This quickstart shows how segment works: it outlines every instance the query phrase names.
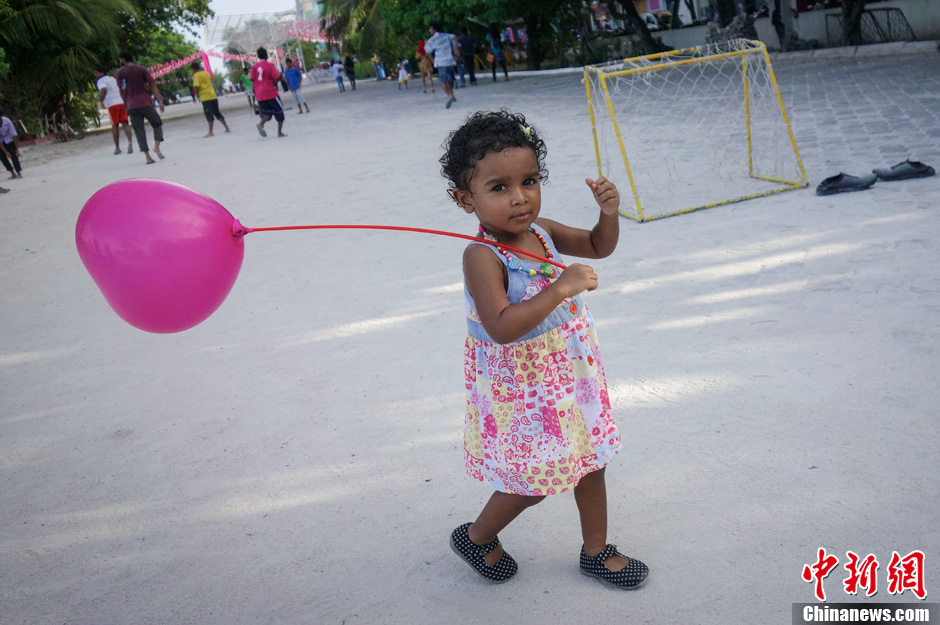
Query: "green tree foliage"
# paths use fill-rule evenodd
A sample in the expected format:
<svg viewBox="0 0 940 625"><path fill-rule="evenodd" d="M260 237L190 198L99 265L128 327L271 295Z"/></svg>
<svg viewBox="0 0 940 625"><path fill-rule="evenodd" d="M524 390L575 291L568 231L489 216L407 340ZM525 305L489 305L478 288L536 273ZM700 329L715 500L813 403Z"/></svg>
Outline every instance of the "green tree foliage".
<svg viewBox="0 0 940 625"><path fill-rule="evenodd" d="M363 56L369 56L379 47L387 43L387 26L383 14L383 0L325 0L323 7L323 24L322 33L331 41L339 45L340 50L350 47L350 38L356 36L355 52Z"/></svg>
<svg viewBox="0 0 940 625"><path fill-rule="evenodd" d="M186 41L183 35L176 31L165 29L152 31L147 48L143 53L135 56L135 62L146 67L189 56L197 51L195 44ZM183 67L167 74L157 79L159 90L169 96L177 93L188 96L193 72L188 64Z"/></svg>
<svg viewBox="0 0 940 625"><path fill-rule="evenodd" d="M205 0L0 0L0 47L10 68L6 75L0 70L0 105L28 123L41 115L51 113L59 102L65 102L70 118L79 123L89 108L82 103L91 100L93 70L97 67L111 69L117 66L117 56L120 49L129 49L142 64L165 62L190 53L194 50L173 27L193 28L211 13Z"/></svg>
<svg viewBox="0 0 940 625"><path fill-rule="evenodd" d="M324 32L343 49L348 49L363 59L371 58L374 53L387 61L414 57L418 41L428 38L428 20L439 19L448 31L458 33L461 26L466 25L475 26L468 18L487 15L491 3L480 0L327 0L324 4ZM477 23L476 28L483 32Z"/></svg>
<svg viewBox="0 0 940 625"><path fill-rule="evenodd" d="M154 38L159 37L161 32L172 31L177 27L187 31L191 34L195 34L195 28L203 23L206 17L214 15L209 6L209 0L128 0L135 9L124 14L120 22L121 32L119 43L121 48L129 50L137 56L147 55Z"/></svg>
<svg viewBox="0 0 940 625"><path fill-rule="evenodd" d="M429 19L439 19L447 31L457 34L464 25L482 44L486 33L486 23L493 22L499 25L524 25L527 33L526 63L529 68L538 70L549 55L560 56L563 48L582 45L572 33L586 26L585 14L589 4L586 0L503 0L496 2L481 0L327 0L324 4L324 29L339 46L350 48L362 58L377 52L387 60L404 57L413 57L416 42L429 36L427 28ZM637 24L642 23L637 14Z"/></svg>
<svg viewBox="0 0 940 625"><path fill-rule="evenodd" d="M566 26L572 26L571 21L579 15L583 4L582 0L508 0L494 5L493 12L497 22L513 20L515 18L521 18L525 25L528 39L527 48L527 65L529 69L539 69L546 56L546 52L552 48L555 35L552 24L557 21L563 21ZM562 30L569 31L570 27Z"/></svg>
<svg viewBox="0 0 940 625"><path fill-rule="evenodd" d="M98 51L104 48L114 49L119 30L118 23L122 13L133 11L132 5L126 0L58 0L54 2L34 0L5 0L0 23L0 48L4 48L11 70L2 80L3 107L34 115L42 111L50 112L70 91L79 90L88 81L90 70L98 61Z"/></svg>

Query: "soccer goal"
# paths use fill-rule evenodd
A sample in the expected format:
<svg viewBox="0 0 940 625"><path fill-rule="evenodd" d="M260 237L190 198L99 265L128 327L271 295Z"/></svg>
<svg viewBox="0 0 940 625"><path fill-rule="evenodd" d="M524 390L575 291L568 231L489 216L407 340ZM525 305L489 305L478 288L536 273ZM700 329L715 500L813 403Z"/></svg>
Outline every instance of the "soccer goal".
<svg viewBox="0 0 940 625"><path fill-rule="evenodd" d="M622 190L621 214L638 223L805 187L809 184L765 45L758 41L741 39L585 67L585 83L599 174L611 179Z"/></svg>

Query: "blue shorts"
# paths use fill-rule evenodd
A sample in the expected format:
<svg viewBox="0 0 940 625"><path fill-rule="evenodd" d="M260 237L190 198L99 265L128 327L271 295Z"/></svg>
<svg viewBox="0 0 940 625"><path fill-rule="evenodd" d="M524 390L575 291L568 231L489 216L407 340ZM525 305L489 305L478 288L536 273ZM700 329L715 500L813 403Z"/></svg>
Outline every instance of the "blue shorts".
<svg viewBox="0 0 940 625"><path fill-rule="evenodd" d="M455 81L455 66L442 66L438 68L439 79L441 83L449 83L453 85Z"/></svg>
<svg viewBox="0 0 940 625"><path fill-rule="evenodd" d="M275 98L269 100L259 101L258 104L261 116L273 117L278 122L283 122L285 118L283 106L282 106L279 98Z"/></svg>

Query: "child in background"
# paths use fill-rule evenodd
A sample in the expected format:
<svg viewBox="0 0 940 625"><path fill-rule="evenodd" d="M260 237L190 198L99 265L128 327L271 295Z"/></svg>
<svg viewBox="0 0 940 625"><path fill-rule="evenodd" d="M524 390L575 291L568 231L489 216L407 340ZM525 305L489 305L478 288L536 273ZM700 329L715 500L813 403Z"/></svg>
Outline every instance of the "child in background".
<svg viewBox="0 0 940 625"><path fill-rule="evenodd" d="M308 114L310 110L301 91L301 86L303 78L303 73L293 62L291 58L285 59L286 69L284 73L284 77L287 81L289 89L292 95L294 103L298 109L298 114L303 114L305 107Z"/></svg>
<svg viewBox="0 0 940 625"><path fill-rule="evenodd" d="M463 254L468 334L464 348L467 407L464 434L465 464L468 474L496 489L474 522L461 524L451 535L450 547L480 575L493 583L507 582L517 571L517 563L502 547L497 534L526 509L549 495L572 491L579 510L583 539L579 563L581 572L626 590L640 587L649 575L646 565L617 551L616 545L607 544L607 504L604 474L606 465L623 449L611 409L594 323L579 294L597 288L598 278L591 267L575 263L560 271L548 263L482 243L470 243ZM600 209L597 225L588 231L541 217L540 183L547 179L545 143L521 115L504 111L474 114L448 138L441 170L449 182L449 193L459 206L479 220L479 238L530 252L541 259L555 259L560 253L589 258L603 258L613 253L619 238L619 192L613 183L603 178L585 181Z"/></svg>
<svg viewBox="0 0 940 625"><path fill-rule="evenodd" d="M331 64L329 68L330 73L336 81L338 85L340 92L345 92L345 89L343 81L343 65L338 62L340 61L334 60Z"/></svg>
<svg viewBox="0 0 940 625"><path fill-rule="evenodd" d="M405 60L401 60L399 64L398 81L398 87L400 91L402 84L404 84L406 89L408 88L408 83L410 76L407 63Z"/></svg>

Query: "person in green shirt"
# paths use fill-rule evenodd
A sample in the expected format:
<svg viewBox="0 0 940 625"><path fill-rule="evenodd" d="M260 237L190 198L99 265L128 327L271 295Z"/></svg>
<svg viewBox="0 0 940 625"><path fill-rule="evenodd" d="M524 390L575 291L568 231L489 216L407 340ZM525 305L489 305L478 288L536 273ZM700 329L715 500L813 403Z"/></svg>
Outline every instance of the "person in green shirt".
<svg viewBox="0 0 940 625"><path fill-rule="evenodd" d="M257 107L255 102L253 90L253 83L248 73L244 73L241 78L248 101L249 107L254 114L258 113Z"/></svg>
<svg viewBox="0 0 940 625"><path fill-rule="evenodd" d="M214 120L218 119L225 128L226 133L231 132L219 109L217 96L209 74L201 69L201 63L198 61L192 61L191 66L194 73L193 78L193 86L197 90L199 98L202 104L205 116L208 123L208 132L204 137L210 137L214 136L213 131Z"/></svg>

